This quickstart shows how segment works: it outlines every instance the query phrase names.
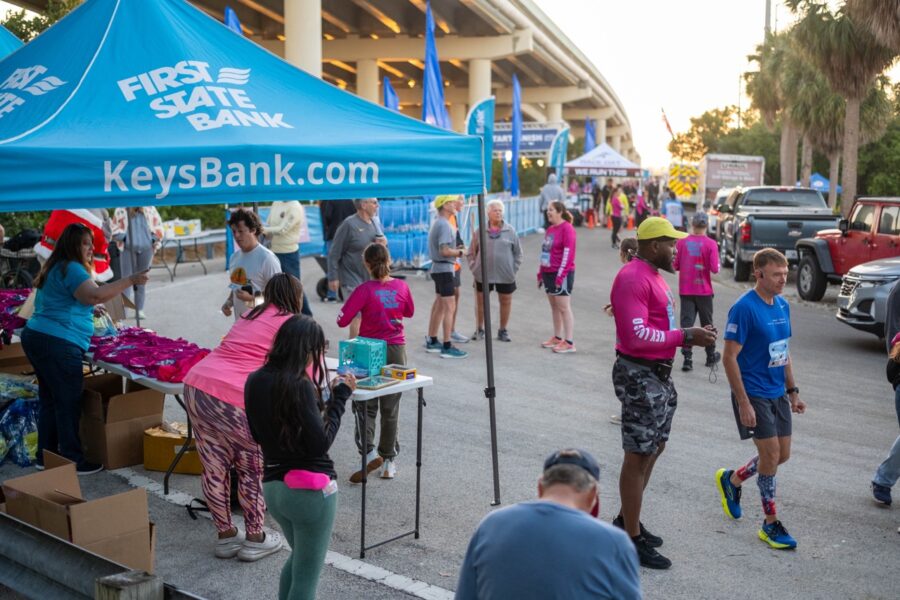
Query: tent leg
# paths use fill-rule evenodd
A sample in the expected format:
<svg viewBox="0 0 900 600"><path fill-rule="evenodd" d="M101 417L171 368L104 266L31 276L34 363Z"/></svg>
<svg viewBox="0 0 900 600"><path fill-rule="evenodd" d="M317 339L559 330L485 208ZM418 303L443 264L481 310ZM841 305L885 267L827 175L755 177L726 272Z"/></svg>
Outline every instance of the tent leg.
<svg viewBox="0 0 900 600"><path fill-rule="evenodd" d="M494 498L490 505L495 506L501 504L500 497L499 470L497 436L496 411L495 403L496 393L494 383L494 371L492 343L492 330L490 310L490 299L487 280L487 257L485 252L487 235L485 223L487 224L484 193L478 195L478 228L481 268L483 283L483 291L482 296L484 316L485 336L484 335L487 374L487 386L484 391L489 404L490 428L492 460Z"/></svg>

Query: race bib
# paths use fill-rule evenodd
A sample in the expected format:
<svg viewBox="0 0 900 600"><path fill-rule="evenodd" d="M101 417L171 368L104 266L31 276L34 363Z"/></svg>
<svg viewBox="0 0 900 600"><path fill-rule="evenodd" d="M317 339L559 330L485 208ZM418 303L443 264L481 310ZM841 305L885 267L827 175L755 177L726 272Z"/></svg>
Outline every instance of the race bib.
<svg viewBox="0 0 900 600"><path fill-rule="evenodd" d="M770 354L769 368L784 367L788 362L789 353L788 348L788 339L784 339L773 342L769 344L769 356Z"/></svg>

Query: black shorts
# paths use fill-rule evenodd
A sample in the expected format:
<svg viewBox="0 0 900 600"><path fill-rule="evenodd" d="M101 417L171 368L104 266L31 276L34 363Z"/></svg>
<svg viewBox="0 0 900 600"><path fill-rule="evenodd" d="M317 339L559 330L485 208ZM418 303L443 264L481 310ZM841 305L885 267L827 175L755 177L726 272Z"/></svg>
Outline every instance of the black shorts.
<svg viewBox="0 0 900 600"><path fill-rule="evenodd" d="M454 274L451 272L441 272L439 273L431 273L431 277L435 284L435 291L437 295L444 297L451 297L455 295Z"/></svg>
<svg viewBox="0 0 900 600"><path fill-rule="evenodd" d="M461 269L456 269L453 274L453 280L454 288L458 288L461 287Z"/></svg>
<svg viewBox="0 0 900 600"><path fill-rule="evenodd" d="M574 271L570 271L563 281L561 286L557 287L556 284L556 273L550 273L546 272L542 273L542 281L547 294L557 296L570 296L574 286Z"/></svg>
<svg viewBox="0 0 900 600"><path fill-rule="evenodd" d="M731 398L732 404L740 439L744 440L752 438L759 439L766 439L774 437L786 437L792 435L792 417L790 403L787 396L771 399L749 397L750 403L756 414L756 427L748 428L741 424L738 406L733 392Z"/></svg>
<svg viewBox="0 0 900 600"><path fill-rule="evenodd" d="M517 288L516 283L512 282L513 283L494 283L488 284L489 293L496 290L500 294L511 294L515 292ZM483 292L483 287L482 283L476 281L475 284L476 289L479 293Z"/></svg>
<svg viewBox="0 0 900 600"><path fill-rule="evenodd" d="M660 445L669 439L673 419L677 406L677 393L670 376L664 381L649 367L637 364L620 356L614 364L612 374L615 394L622 404L621 418L622 422L621 433L624 452L648 455L657 453Z"/></svg>

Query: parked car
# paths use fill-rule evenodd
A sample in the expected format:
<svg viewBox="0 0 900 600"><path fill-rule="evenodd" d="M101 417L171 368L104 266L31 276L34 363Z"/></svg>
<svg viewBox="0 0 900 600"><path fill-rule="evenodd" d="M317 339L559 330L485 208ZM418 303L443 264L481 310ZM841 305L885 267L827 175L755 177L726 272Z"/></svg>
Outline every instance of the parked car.
<svg viewBox="0 0 900 600"><path fill-rule="evenodd" d="M797 240L796 247L800 260L797 281L798 294L806 300L817 301L823 297L829 283L841 283L843 274L847 273L855 266L879 259L900 256L900 198L859 198L852 207L848 219L840 221L837 229L820 230L814 237Z"/></svg>
<svg viewBox="0 0 900 600"><path fill-rule="evenodd" d="M837 300L838 310L836 316L838 320L856 329L875 334L879 337L884 337L886 316L887 300L892 289L900 278L900 256L868 262L854 267L843 277L840 293Z"/></svg>
<svg viewBox="0 0 900 600"><path fill-rule="evenodd" d="M754 253L764 248L775 248L784 254L792 266L800 261L795 245L797 239L814 235L818 230L837 226L838 218L827 205L821 193L809 188L793 187L757 186L745 188L736 188L724 203L719 205L718 234L720 261L724 267L734 266L734 280L745 281L749 279Z"/></svg>
<svg viewBox="0 0 900 600"><path fill-rule="evenodd" d="M701 209L708 214L708 222L707 235L713 239L717 239L717 233L719 210L719 206L726 201L732 192L734 188L722 188L716 192L715 198L710 202L705 202Z"/></svg>

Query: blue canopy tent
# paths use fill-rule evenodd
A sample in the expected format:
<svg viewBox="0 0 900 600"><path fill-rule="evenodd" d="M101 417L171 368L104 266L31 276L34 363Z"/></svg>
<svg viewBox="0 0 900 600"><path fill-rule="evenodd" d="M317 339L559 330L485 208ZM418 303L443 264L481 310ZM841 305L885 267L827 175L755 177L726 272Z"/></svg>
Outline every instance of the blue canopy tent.
<svg viewBox="0 0 900 600"><path fill-rule="evenodd" d="M402 197L454 193L478 195L481 223L484 219L482 140L433 127L335 88L278 58L182 0L89 0L40 36L0 62L0 211L67 209L119 206L170 205L374 197ZM495 500L499 502L491 345L486 347L494 468Z"/></svg>
<svg viewBox="0 0 900 600"><path fill-rule="evenodd" d="M17 37L1 25L0 26L0 59L4 58L22 46L23 42Z"/></svg>
<svg viewBox="0 0 900 600"><path fill-rule="evenodd" d="M817 172L811 175L810 180L810 187L825 194L827 194L830 190L830 180ZM837 185L836 193L841 194L842 190L842 186ZM796 185L802 185L799 180Z"/></svg>

